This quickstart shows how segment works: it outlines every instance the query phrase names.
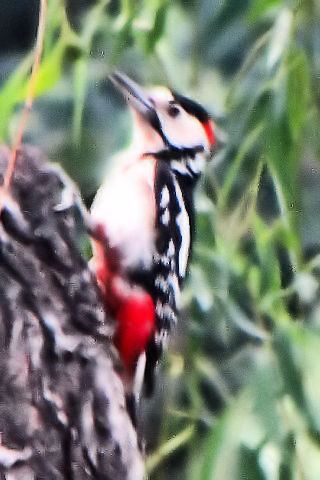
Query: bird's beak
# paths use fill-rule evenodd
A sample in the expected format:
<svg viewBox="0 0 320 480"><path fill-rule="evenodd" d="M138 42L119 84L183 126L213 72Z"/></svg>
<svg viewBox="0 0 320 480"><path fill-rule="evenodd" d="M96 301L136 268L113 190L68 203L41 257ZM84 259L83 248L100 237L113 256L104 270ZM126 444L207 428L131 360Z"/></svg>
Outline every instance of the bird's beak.
<svg viewBox="0 0 320 480"><path fill-rule="evenodd" d="M127 76L117 71L110 74L109 77L112 82L123 95L131 106L144 117L149 118L154 115L155 111L153 106L148 99L142 88Z"/></svg>
<svg viewBox="0 0 320 480"><path fill-rule="evenodd" d="M170 145L170 143L162 129L161 123L154 106L148 98L148 96L140 86L123 74L116 71L108 76L113 83L122 93L128 102L130 106L132 106L136 112L138 112L142 117L161 137L166 145Z"/></svg>

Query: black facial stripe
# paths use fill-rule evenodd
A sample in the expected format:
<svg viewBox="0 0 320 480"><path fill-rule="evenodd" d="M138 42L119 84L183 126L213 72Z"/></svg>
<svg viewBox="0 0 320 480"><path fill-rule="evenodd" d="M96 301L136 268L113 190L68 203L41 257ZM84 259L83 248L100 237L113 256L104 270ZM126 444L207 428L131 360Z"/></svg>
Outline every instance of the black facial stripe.
<svg viewBox="0 0 320 480"><path fill-rule="evenodd" d="M166 145L170 145L170 144L162 129L161 123L157 114L155 110L154 109L150 109L148 112L148 120L153 129L160 135L165 144Z"/></svg>
<svg viewBox="0 0 320 480"><path fill-rule="evenodd" d="M204 148L201 144L194 147L188 147L180 148L169 145L169 148L161 150L157 152L146 152L143 156L148 156L150 155L154 157L159 160L169 161L172 160L180 160L184 158L190 158L194 159L197 153L203 152Z"/></svg>
<svg viewBox="0 0 320 480"><path fill-rule="evenodd" d="M172 93L174 98L178 104L180 104L183 109L188 113L195 117L202 123L204 123L208 121L210 117L206 110L199 104L196 102L192 100L173 91Z"/></svg>

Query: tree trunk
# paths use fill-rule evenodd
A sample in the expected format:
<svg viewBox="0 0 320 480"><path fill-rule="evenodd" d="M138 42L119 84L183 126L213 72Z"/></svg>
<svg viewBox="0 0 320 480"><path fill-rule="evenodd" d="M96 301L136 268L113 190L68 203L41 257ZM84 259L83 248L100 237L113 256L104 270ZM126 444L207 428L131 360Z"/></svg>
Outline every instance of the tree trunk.
<svg viewBox="0 0 320 480"><path fill-rule="evenodd" d="M60 479L77 480L87 479L138 480L143 478L143 468L135 431L127 414L122 384L115 370L111 343L112 324L105 316L95 281L80 251L78 238L84 238L83 208L71 181L56 167L45 160L37 148L24 145L18 155L9 197L5 199L0 222L0 381L0 479ZM0 150L0 182L7 165L9 150L3 146Z"/></svg>

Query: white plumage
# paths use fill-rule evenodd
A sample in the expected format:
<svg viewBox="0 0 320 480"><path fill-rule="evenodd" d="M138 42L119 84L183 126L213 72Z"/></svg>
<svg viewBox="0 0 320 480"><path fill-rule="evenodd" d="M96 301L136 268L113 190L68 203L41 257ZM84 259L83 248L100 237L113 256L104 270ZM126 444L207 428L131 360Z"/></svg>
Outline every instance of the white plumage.
<svg viewBox="0 0 320 480"><path fill-rule="evenodd" d="M93 220L104 227L104 233L111 247L116 247L121 256L120 261L124 268L131 268L140 265L147 267L151 264L154 251L154 225L155 211L154 178L155 160L151 157L131 163L126 163L112 173L103 184L96 195L91 211Z"/></svg>

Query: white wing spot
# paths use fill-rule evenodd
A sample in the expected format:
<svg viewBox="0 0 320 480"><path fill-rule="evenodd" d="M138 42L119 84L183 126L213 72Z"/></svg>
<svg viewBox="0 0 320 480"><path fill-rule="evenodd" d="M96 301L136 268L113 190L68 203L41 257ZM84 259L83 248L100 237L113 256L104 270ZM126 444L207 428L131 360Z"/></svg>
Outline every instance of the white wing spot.
<svg viewBox="0 0 320 480"><path fill-rule="evenodd" d="M177 275L176 275L172 273L168 276L168 280L167 280L173 291L174 295L175 304L178 309L179 309L180 305L180 297L181 295L180 288Z"/></svg>
<svg viewBox="0 0 320 480"><path fill-rule="evenodd" d="M160 206L161 208L165 208L168 206L170 198L169 191L167 186L164 186L164 187L161 192L160 202Z"/></svg>
<svg viewBox="0 0 320 480"><path fill-rule="evenodd" d="M189 255L190 241L190 226L189 217L187 212L185 206L181 190L179 185L177 181L175 181L175 188L176 196L180 209L180 211L176 218L176 222L181 234L181 244L179 252L179 274L181 278L185 277L188 259Z"/></svg>
<svg viewBox="0 0 320 480"><path fill-rule="evenodd" d="M168 208L167 207L161 217L161 222L166 226L168 226L170 218L170 216Z"/></svg>
<svg viewBox="0 0 320 480"><path fill-rule="evenodd" d="M158 262L165 266L169 266L170 264L170 258L168 256L164 255L160 255L157 253L155 253L153 258L155 262Z"/></svg>
<svg viewBox="0 0 320 480"><path fill-rule="evenodd" d="M175 252L175 248L173 240L171 239L169 243L168 249L167 251L167 255L169 258L174 256Z"/></svg>
<svg viewBox="0 0 320 480"><path fill-rule="evenodd" d="M162 304L159 300L156 305L156 314L160 317L158 318L169 320L170 323L176 323L176 315L172 308L169 304Z"/></svg>
<svg viewBox="0 0 320 480"><path fill-rule="evenodd" d="M168 282L166 278L162 276L157 276L155 280L155 286L159 288L162 292L167 293L168 291Z"/></svg>

